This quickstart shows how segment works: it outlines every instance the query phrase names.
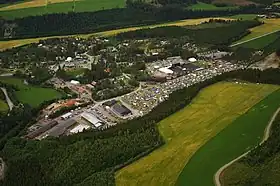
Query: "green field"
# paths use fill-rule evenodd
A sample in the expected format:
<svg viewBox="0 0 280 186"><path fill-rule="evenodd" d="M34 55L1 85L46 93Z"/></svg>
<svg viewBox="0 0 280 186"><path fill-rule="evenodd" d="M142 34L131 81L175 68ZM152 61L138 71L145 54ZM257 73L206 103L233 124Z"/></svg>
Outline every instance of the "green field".
<svg viewBox="0 0 280 186"><path fill-rule="evenodd" d="M212 139L206 143L203 147L198 150L185 167L181 173L179 177L176 185L181 186L185 185L192 186L214 186L213 177L217 170L225 164L249 150L256 146L261 140L263 136L265 129L273 114L278 108L280 105L280 90L277 90L263 100L252 108L245 114L236 119L236 120ZM203 173L203 179L200 179L202 171Z"/></svg>
<svg viewBox="0 0 280 186"><path fill-rule="evenodd" d="M6 112L10 109L9 108L6 102L5 101L0 99L0 113L5 112Z"/></svg>
<svg viewBox="0 0 280 186"><path fill-rule="evenodd" d="M13 78L1 78L0 81L4 83L11 84L17 87L20 90L15 93L17 98L21 103L25 103L29 104L33 107L37 107L38 106L45 101L46 101L61 97L63 95L54 89L37 87L29 85L25 85L21 79Z"/></svg>
<svg viewBox="0 0 280 186"><path fill-rule="evenodd" d="M152 186L175 185L178 177L187 163L196 151L212 138L225 128L237 118L249 110L253 106L269 94L278 89L278 86L268 85L246 84L239 84L227 82L220 82L201 91L191 104L167 118L161 121L158 125L159 131L167 143L163 146L137 161L125 167L117 172L115 177L117 186L132 186L136 185L143 186Z"/></svg>
<svg viewBox="0 0 280 186"><path fill-rule="evenodd" d="M225 10L232 9L236 9L239 7L235 6L232 6L218 7L212 4L202 3L204 2L199 2L196 4L194 4L188 7L187 8L187 9L196 10Z"/></svg>
<svg viewBox="0 0 280 186"><path fill-rule="evenodd" d="M8 10L0 8L0 16L1 16L8 19L12 19L16 18L23 17L38 15L53 13L63 13L72 12L73 2L60 2L62 3L58 3L50 4L47 6L32 7ZM81 0L75 2L76 6L75 7L75 12L89 12L107 9L117 8L117 7L121 8L125 6L125 0Z"/></svg>
<svg viewBox="0 0 280 186"><path fill-rule="evenodd" d="M238 45L238 47L249 48L258 49L262 49L268 45L274 42L274 41L280 37L280 31L275 33L262 37L259 38L242 44Z"/></svg>
<svg viewBox="0 0 280 186"><path fill-rule="evenodd" d="M255 14L239 14L237 15L231 16L228 18L237 19L248 20L252 20L256 18L258 16Z"/></svg>

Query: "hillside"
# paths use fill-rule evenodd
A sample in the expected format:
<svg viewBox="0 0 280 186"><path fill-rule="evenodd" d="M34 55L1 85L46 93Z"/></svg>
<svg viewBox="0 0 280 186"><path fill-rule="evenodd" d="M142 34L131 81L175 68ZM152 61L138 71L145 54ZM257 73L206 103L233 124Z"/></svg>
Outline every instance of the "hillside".
<svg viewBox="0 0 280 186"><path fill-rule="evenodd" d="M279 165L280 155L280 146L279 148L280 140L279 136L280 128L280 115L279 113L272 125L271 134L267 141L262 145L258 147L248 154L246 157L235 163L227 169L225 171L222 177L222 181L223 185L228 186L247 185L245 184L256 185L274 185L272 186L280 185L280 179L279 181L280 171Z"/></svg>

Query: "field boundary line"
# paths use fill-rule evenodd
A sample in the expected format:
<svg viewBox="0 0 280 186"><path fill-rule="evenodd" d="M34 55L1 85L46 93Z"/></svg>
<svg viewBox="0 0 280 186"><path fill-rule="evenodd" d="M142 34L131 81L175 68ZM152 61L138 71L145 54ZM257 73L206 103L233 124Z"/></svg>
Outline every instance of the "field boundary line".
<svg viewBox="0 0 280 186"><path fill-rule="evenodd" d="M214 177L214 182L216 186L222 186L220 178L223 171L234 163L238 161L239 160L244 157L251 152L252 149L244 153L230 162L221 167L215 174ZM261 145L269 138L272 125L275 119L280 112L280 106L274 113L269 122L267 126L264 131L264 135L262 141L258 144Z"/></svg>
<svg viewBox="0 0 280 186"><path fill-rule="evenodd" d="M235 44L230 45L230 47L234 47L248 42L261 38L275 33L280 32L280 29L273 31L260 36L255 37L248 40L247 40L240 42L239 42Z"/></svg>

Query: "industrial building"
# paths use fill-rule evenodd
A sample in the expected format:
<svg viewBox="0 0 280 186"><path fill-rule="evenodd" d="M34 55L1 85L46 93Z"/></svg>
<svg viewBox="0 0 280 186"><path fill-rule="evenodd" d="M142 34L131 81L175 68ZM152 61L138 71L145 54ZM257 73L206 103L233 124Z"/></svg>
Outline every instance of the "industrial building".
<svg viewBox="0 0 280 186"><path fill-rule="evenodd" d="M101 121L94 115L88 112L85 112L81 114L81 117L85 120L90 123L95 127L97 128L103 125Z"/></svg>
<svg viewBox="0 0 280 186"><path fill-rule="evenodd" d="M131 110L128 109L128 108L121 104L116 104L112 106L112 110L119 115L124 116L131 114L132 114Z"/></svg>

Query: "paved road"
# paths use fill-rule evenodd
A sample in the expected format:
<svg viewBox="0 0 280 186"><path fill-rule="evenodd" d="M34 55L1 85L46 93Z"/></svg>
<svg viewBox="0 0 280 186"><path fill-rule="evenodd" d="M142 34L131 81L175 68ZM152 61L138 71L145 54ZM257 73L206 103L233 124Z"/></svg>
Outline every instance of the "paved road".
<svg viewBox="0 0 280 186"><path fill-rule="evenodd" d="M214 176L214 182L216 186L222 186L220 179L221 175L223 171L234 163L236 162L247 155L251 150L250 150L246 152L240 156L228 163L223 166L218 170ZM260 145L264 143L269 138L271 127L275 119L280 111L280 106L275 113L274 113L267 126L264 132L264 135L262 141L261 140Z"/></svg>
<svg viewBox="0 0 280 186"><path fill-rule="evenodd" d="M10 111L11 111L14 106L13 102L11 101L5 88L1 87L1 89L5 95L7 104L8 104Z"/></svg>
<svg viewBox="0 0 280 186"><path fill-rule="evenodd" d="M245 43L255 40L268 35L275 33L280 31L280 29L272 32L269 32L269 33L256 37L245 41L239 42L235 44L230 45L230 47L234 47L242 44Z"/></svg>

